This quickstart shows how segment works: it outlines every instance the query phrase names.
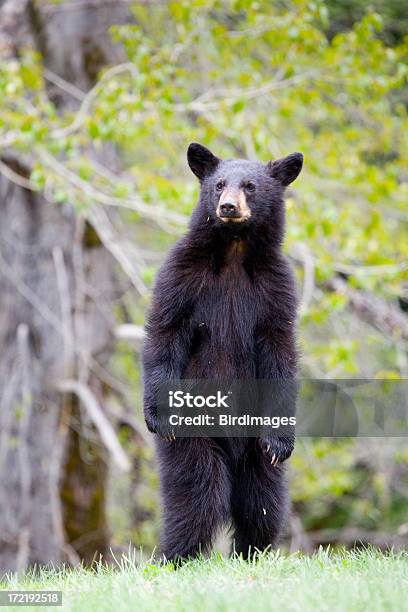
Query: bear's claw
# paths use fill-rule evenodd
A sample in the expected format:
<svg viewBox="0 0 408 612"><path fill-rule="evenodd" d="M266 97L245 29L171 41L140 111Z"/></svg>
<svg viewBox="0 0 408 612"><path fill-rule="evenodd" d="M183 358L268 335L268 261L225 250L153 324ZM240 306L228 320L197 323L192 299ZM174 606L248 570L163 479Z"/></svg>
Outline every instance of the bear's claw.
<svg viewBox="0 0 408 612"><path fill-rule="evenodd" d="M274 467L286 460L292 453L294 446L294 442L291 438L279 437L274 438L267 438L269 439L261 438L259 440L259 445L264 455L268 457L270 464Z"/></svg>
<svg viewBox="0 0 408 612"><path fill-rule="evenodd" d="M152 433L157 435L161 438L167 441L171 442L177 440L173 429L170 430L168 427L164 426L162 422L160 422L157 416L153 413L149 413L146 415L145 413L145 420L148 430Z"/></svg>

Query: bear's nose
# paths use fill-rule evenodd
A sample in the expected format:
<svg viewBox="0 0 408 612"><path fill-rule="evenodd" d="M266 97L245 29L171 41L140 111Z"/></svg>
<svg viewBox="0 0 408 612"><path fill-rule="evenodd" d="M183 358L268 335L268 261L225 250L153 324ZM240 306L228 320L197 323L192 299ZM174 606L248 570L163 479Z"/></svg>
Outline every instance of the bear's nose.
<svg viewBox="0 0 408 612"><path fill-rule="evenodd" d="M228 217L233 217L237 215L238 209L238 203L232 200L224 200L224 201L220 206L220 212L221 216Z"/></svg>

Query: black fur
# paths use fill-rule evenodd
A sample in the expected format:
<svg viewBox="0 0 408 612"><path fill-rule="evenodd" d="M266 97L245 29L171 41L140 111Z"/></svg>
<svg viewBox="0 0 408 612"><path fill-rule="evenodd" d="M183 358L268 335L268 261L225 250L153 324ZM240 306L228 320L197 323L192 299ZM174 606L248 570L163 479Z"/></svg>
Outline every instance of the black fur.
<svg viewBox="0 0 408 612"><path fill-rule="evenodd" d="M163 436L166 432L158 431L156 392L163 381L187 378L219 380L294 378L296 374L297 360L295 337L296 302L295 284L291 269L281 250L284 233L284 189L300 173L303 158L300 152L266 165L244 160L220 160L204 147L193 142L188 151L188 163L201 182L200 198L192 216L189 231L174 247L158 275L147 325L147 334L143 354L144 376L144 410L148 429ZM294 445L294 437L210 439L206 438L182 438L169 442L158 435L156 439L164 507L163 553L167 559L185 558L209 550L217 529L232 518L235 534L235 550L247 556L256 549L262 550L275 544L285 518L287 499L282 462L290 456ZM225 223L216 216L220 183L233 189L242 189L252 215L243 223ZM271 465L272 459L280 465Z"/></svg>

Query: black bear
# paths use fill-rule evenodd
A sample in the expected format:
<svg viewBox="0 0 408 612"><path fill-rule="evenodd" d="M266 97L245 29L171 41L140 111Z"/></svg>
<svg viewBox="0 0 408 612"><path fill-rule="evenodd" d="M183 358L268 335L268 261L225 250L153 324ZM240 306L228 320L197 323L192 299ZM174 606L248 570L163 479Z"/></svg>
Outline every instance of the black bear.
<svg viewBox="0 0 408 612"><path fill-rule="evenodd" d="M188 149L188 164L200 182L200 197L192 216L187 234L178 241L158 274L147 324L143 356L144 384L144 412L148 429L155 434L164 508L162 551L167 560L183 559L209 550L217 530L232 519L235 551L247 557L257 550L263 550L275 544L284 522L287 505L287 493L282 462L291 455L294 445L294 435L282 437L274 434L259 438L169 438L160 430L157 414L157 391L165 381L185 379L223 380L274 379L294 379L297 371L297 355L295 335L297 300L293 272L282 251L285 221L284 190L301 173L303 154L296 153L266 164L245 160L221 160L201 144L191 143Z"/></svg>

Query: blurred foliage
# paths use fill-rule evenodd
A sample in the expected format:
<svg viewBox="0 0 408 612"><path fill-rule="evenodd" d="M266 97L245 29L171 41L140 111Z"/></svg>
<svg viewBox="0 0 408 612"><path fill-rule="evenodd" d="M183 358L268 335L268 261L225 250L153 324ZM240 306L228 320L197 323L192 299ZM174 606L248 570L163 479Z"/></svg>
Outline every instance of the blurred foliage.
<svg viewBox="0 0 408 612"><path fill-rule="evenodd" d="M397 44L401 42L408 31L408 14L406 0L372 0L368 3L367 0L327 0L327 6L329 13L329 24L327 30L330 38L340 31L347 30L363 17L369 8L382 16L384 26L379 35L383 40L389 44Z"/></svg>
<svg viewBox="0 0 408 612"><path fill-rule="evenodd" d="M408 193L404 152L407 144L407 111L402 99L407 79L407 44L387 48L376 35L381 28L381 15L370 13L348 31L337 34L329 43L324 32L329 20L325 3L300 0L284 5L244 0L226 2L198 1L135 6L136 25L113 27L112 35L125 49L129 62L106 69L75 115L59 115L45 93L40 57L30 53L0 66L3 112L0 121L0 137L22 152L32 153L35 160L31 178L37 189L45 189L57 202L72 201L83 214L93 202L132 208L142 197L143 205L127 215L128 222L143 227L146 216L179 233L179 222L192 211L198 187L186 167L184 152L190 140L202 140L222 156L243 155L266 161L297 149L306 153L305 172L289 195L287 250L301 243L313 257L319 288L303 313L303 324L309 331L304 368L316 375L340 376L354 374L366 360L357 361L361 341L340 324L346 303L340 295L324 291L324 283L336 269L347 272L353 284L389 298L403 295L408 253L406 200ZM89 154L90 147L97 151L108 143L118 146L126 159L127 172L119 176L97 166ZM381 368L398 374L396 347L387 341L382 343ZM170 240L161 232L139 232L141 244L146 237L167 248ZM376 334L370 333L365 342L376 343ZM153 270L147 270L145 278L151 280ZM375 375L374 367L364 375ZM329 342L325 325L331 329Z"/></svg>
<svg viewBox="0 0 408 612"><path fill-rule="evenodd" d="M133 8L136 23L112 28L112 37L126 51L126 63L106 68L90 93L83 97L76 112L60 114L48 98L41 57L29 51L0 66L0 90L3 110L0 120L0 146L8 146L34 160L31 178L33 186L58 202L70 201L85 216L93 203L121 208L136 245L163 253L181 231L197 197L198 185L186 167L185 151L190 140L202 141L220 156L244 156L267 161L298 149L305 154L305 171L287 196L288 225L286 247L290 254L301 247L312 262L314 272L312 300L303 304L300 331L304 373L311 376L333 377L407 376L406 348L395 338L385 337L357 319L348 309L346 298L329 290L326 283L336 271L346 275L351 285L391 300L406 296L408 243L407 236L407 62L408 42L402 36L406 14L402 2L374 0L368 13L363 0L271 2L267 0L185 0L137 4ZM377 526L381 487L392 487L394 481L384 482L377 466L367 461L356 470L356 448L349 441L329 442L323 440L301 445L292 462L294 500L306 526L340 526L350 521L373 528ZM119 348L115 366L133 390L140 408L139 373L131 352ZM98 151L109 144L120 151L125 171L116 174L96 163ZM147 301L130 298L128 311L135 322L140 322ZM389 510L400 516L401 494L390 493ZM151 284L157 264L145 270L144 281ZM300 286L305 281L303 267L298 268Z"/></svg>
<svg viewBox="0 0 408 612"><path fill-rule="evenodd" d="M304 529L310 530L330 528L339 529L352 525L367 530L377 530L386 532L405 531L407 527L408 485L408 451L405 439L396 438L389 440L363 438L352 442L348 440L321 438L312 442L308 440L298 440L296 451L291 462L292 499L295 511L302 517Z"/></svg>

